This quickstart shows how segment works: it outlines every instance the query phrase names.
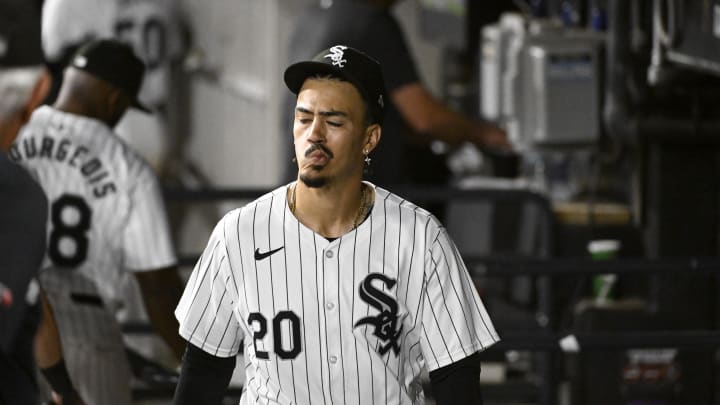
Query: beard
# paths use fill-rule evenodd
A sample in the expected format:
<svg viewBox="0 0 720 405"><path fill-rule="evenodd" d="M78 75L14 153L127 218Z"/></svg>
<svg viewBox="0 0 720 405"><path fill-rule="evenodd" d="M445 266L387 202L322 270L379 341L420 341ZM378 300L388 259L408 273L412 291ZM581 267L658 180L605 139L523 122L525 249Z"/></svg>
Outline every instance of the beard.
<svg viewBox="0 0 720 405"><path fill-rule="evenodd" d="M321 175L314 175L305 173L301 173L299 178L308 188L320 188L325 186L328 182L328 177ZM305 150L304 156L308 156L312 153L318 150L322 151L327 156L329 161L334 158L334 154L324 145L315 143ZM309 171L314 172L322 170L327 163L325 165L311 166Z"/></svg>
<svg viewBox="0 0 720 405"><path fill-rule="evenodd" d="M312 188L320 188L325 186L328 182L327 177L323 176L314 176L306 174L301 174L298 179L304 183L307 187Z"/></svg>

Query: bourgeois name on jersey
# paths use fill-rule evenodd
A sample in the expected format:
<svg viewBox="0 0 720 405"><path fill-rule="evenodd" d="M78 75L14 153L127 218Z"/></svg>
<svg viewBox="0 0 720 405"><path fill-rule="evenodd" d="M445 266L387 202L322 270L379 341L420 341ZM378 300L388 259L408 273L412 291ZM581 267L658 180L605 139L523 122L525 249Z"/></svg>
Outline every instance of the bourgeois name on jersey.
<svg viewBox="0 0 720 405"><path fill-rule="evenodd" d="M91 149L83 145L77 145L67 138L62 138L58 141L50 136L43 136L40 140L35 137L26 138L19 144L14 144L11 148L9 156L15 161L19 162L24 159L46 158L65 163L72 167L77 167L80 173L92 188L93 194L97 199L116 192L116 186L109 172L105 169L102 161L98 158L89 154Z"/></svg>

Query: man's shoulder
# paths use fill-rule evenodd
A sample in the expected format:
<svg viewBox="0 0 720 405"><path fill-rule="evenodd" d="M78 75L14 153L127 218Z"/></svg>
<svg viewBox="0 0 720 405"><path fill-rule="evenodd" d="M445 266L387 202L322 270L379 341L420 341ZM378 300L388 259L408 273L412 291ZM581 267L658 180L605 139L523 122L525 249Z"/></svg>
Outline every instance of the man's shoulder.
<svg viewBox="0 0 720 405"><path fill-rule="evenodd" d="M428 218L433 217L432 214L420 206L400 195L378 186L374 186L376 193L376 199L382 200L386 209L393 209L402 211L403 215L407 212L413 212L421 218Z"/></svg>
<svg viewBox="0 0 720 405"><path fill-rule="evenodd" d="M42 188L30 174L22 167L9 159L4 152L0 152L0 195L12 196L12 198L0 198L0 227L9 232L23 230L23 232L33 235L42 231L43 235L48 212L48 203L46 195Z"/></svg>
<svg viewBox="0 0 720 405"><path fill-rule="evenodd" d="M224 241L222 243L240 243L242 239L240 235L255 226L258 221L266 220L268 216L265 212L258 214L258 211L263 210L274 201L274 198L286 187L284 186L269 192L242 206L234 208L226 212L217 223L213 231L213 235L211 239Z"/></svg>
<svg viewBox="0 0 720 405"><path fill-rule="evenodd" d="M110 137L113 133L112 129L105 123L94 118L74 113L63 111L48 105L44 105L35 110L31 115L30 119L27 124L21 131L20 136L36 133L39 129L41 131L51 126L55 126L57 130L47 132L48 135L81 137L84 136L97 135Z"/></svg>
<svg viewBox="0 0 720 405"><path fill-rule="evenodd" d="M47 202L45 195L41 187L28 171L23 167L9 159L9 158L4 152L0 152L0 173L3 173L0 177L0 193L7 195L11 195L15 198L9 200L22 201L22 205L28 204L45 206Z"/></svg>
<svg viewBox="0 0 720 405"><path fill-rule="evenodd" d="M123 188L131 189L133 185L156 182L157 176L147 161L135 150L121 139L107 124L94 118L62 111L49 106L43 106L35 111L15 143L16 151L23 160L27 157L21 152L26 149L21 147L26 138L34 138L34 147L39 149L47 142L57 158L42 161L61 170L76 171L79 164L82 174L93 172L100 174L107 172L117 185L124 184Z"/></svg>
<svg viewBox="0 0 720 405"><path fill-rule="evenodd" d="M221 221L223 222L232 221L236 221L249 216L251 218L256 215L257 210L262 210L268 208L272 204L274 205L280 203L285 204L286 198L286 192L288 185L282 185L260 196L254 200L242 206L233 209L227 212Z"/></svg>
<svg viewBox="0 0 720 405"><path fill-rule="evenodd" d="M413 202L399 195L377 186L375 186L376 196L376 201L375 206L380 208L383 215L384 220L396 224L397 226L415 228L422 227L426 230L425 234L435 234L444 227L440 221L429 211ZM424 233L417 233L418 236Z"/></svg>

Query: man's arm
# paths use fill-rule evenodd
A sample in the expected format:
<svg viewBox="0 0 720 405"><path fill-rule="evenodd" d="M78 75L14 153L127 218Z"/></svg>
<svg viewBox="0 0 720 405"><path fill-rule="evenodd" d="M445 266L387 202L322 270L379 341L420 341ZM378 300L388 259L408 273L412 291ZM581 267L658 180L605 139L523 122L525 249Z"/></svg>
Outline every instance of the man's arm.
<svg viewBox="0 0 720 405"><path fill-rule="evenodd" d="M510 151L510 145L503 130L490 123L481 121L474 121L450 109L431 94L418 82L414 82L399 87L391 92L392 101L405 120L415 132L430 135L435 139L443 141L452 146L457 146L465 142L469 142L483 149L487 148L499 151Z"/></svg>
<svg viewBox="0 0 720 405"><path fill-rule="evenodd" d="M71 381L64 361L59 333L53 313L45 294L41 291L40 295L42 314L41 321L35 336L34 345L34 352L37 366L53 390L53 396L55 400L60 399L64 405L68 405L83 404Z"/></svg>
<svg viewBox="0 0 720 405"><path fill-rule="evenodd" d="M221 404L235 367L236 356L225 358L214 356L188 342L183 362L179 380L173 400L173 405L193 405L197 404L212 405L217 405Z"/></svg>
<svg viewBox="0 0 720 405"><path fill-rule="evenodd" d="M153 326L157 332L170 347L179 361L182 357L186 342L178 335L178 323L173 314L176 306L180 299L184 287L175 266L156 270L134 272L140 288L146 310Z"/></svg>
<svg viewBox="0 0 720 405"><path fill-rule="evenodd" d="M459 361L430 372L430 378L433 390L434 397L438 405L482 405L482 398L479 381L480 369L480 357L478 352L473 354Z"/></svg>

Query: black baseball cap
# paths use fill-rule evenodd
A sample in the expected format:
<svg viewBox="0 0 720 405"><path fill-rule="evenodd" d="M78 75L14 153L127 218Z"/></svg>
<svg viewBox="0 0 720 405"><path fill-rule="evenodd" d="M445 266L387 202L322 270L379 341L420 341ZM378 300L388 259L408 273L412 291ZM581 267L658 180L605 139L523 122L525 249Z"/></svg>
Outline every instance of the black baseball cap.
<svg viewBox="0 0 720 405"><path fill-rule="evenodd" d="M125 91L132 100L132 106L148 113L152 111L140 103L138 99L138 94L143 78L145 70L145 65L135 54L130 46L122 42L111 39L98 39L85 44L75 53L70 64L73 68L82 70Z"/></svg>
<svg viewBox="0 0 720 405"><path fill-rule="evenodd" d="M369 106L370 112L375 122L382 124L385 111L385 90L384 81L380 64L375 60L359 50L343 45L335 45L320 52L309 61L303 61L292 64L284 71L284 80L287 86L293 93L298 94L305 80L309 77L321 74L336 76L353 84L359 91Z"/></svg>
<svg viewBox="0 0 720 405"><path fill-rule="evenodd" d="M25 67L43 65L44 59L41 44L41 11L37 2L25 0L0 0L0 67L7 68Z"/></svg>

